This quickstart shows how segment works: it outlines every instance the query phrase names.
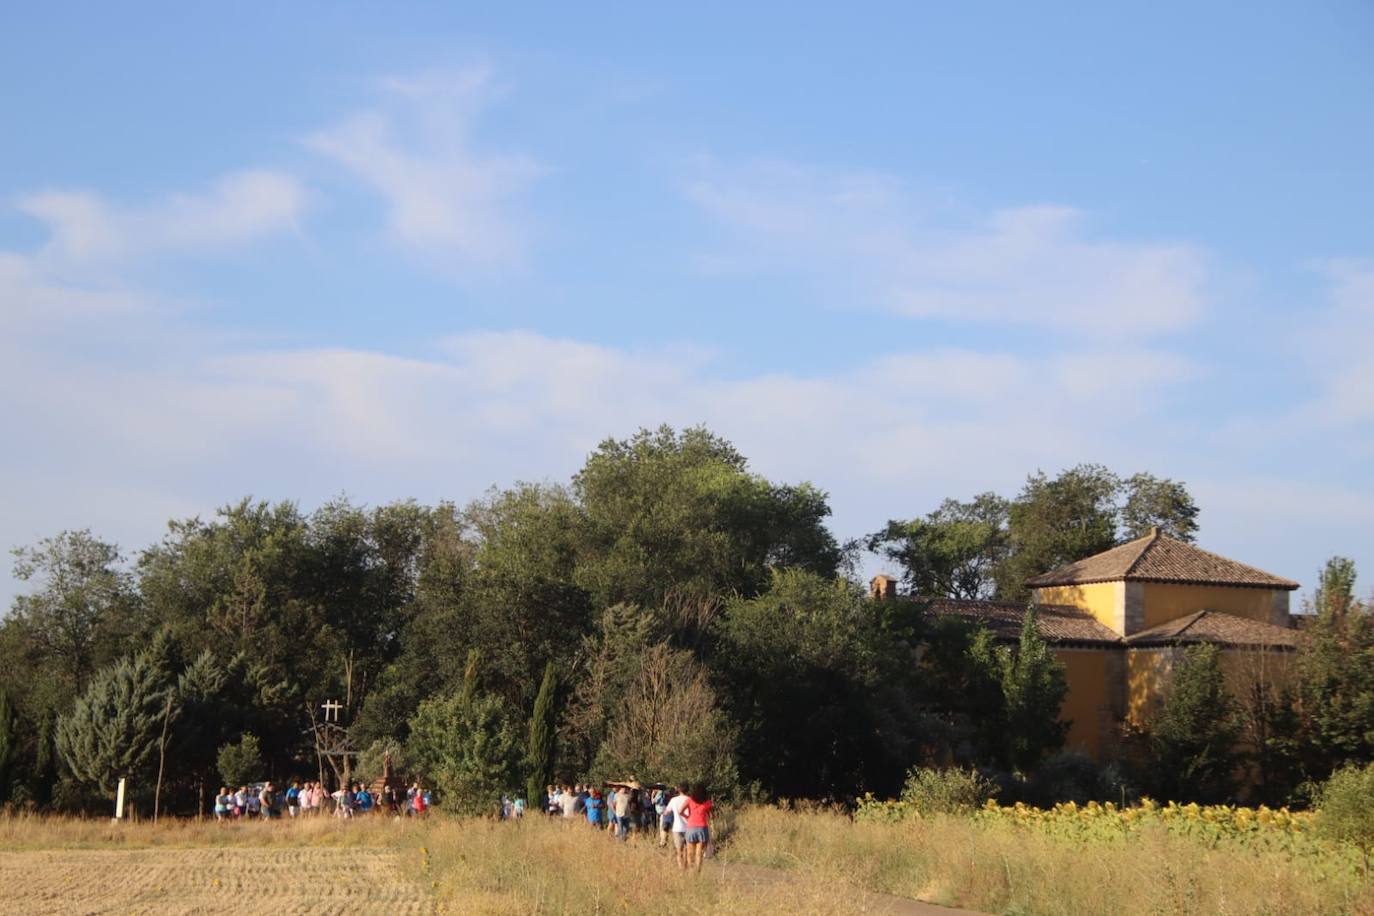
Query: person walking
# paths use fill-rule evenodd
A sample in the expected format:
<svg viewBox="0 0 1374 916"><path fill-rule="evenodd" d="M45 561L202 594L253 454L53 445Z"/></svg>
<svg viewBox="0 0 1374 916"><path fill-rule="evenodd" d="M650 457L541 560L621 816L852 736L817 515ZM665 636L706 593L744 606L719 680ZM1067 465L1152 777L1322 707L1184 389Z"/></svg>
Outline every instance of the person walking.
<svg viewBox="0 0 1374 916"><path fill-rule="evenodd" d="M654 821L658 828L658 844L660 848L666 847L668 839L668 827L665 821L667 798L666 786L655 786L652 793L651 800Z"/></svg>
<svg viewBox="0 0 1374 916"><path fill-rule="evenodd" d="M702 784L698 783L693 786L688 793L688 800L682 810L686 820L686 840L688 852L688 866L700 871L707 846L710 842L710 825L714 805Z"/></svg>
<svg viewBox="0 0 1374 916"><path fill-rule="evenodd" d="M615 836L623 840L628 838L630 826L629 821L633 791L629 786L619 786L616 791L612 807L615 820Z"/></svg>
<svg viewBox="0 0 1374 916"><path fill-rule="evenodd" d="M226 786L221 788L215 798L214 814L217 821L223 821L226 817L231 815L233 800Z"/></svg>
<svg viewBox="0 0 1374 916"><path fill-rule="evenodd" d="M602 827L604 820L605 802L598 789L593 788L585 802L585 810L588 824L599 831Z"/></svg>
<svg viewBox="0 0 1374 916"><path fill-rule="evenodd" d="M286 807L289 817L294 818L298 816L300 803L300 795L301 791L299 782L293 782L287 790L285 794Z"/></svg>
<svg viewBox="0 0 1374 916"><path fill-rule="evenodd" d="M666 815L671 818L670 832L674 849L674 854L680 869L685 870L688 863L686 844L687 827L686 820L683 810L689 802L686 785L678 787L674 796L668 801Z"/></svg>
<svg viewBox="0 0 1374 916"><path fill-rule="evenodd" d="M571 787L564 786L560 795L559 802L562 818L569 821L577 815L578 811L578 797Z"/></svg>

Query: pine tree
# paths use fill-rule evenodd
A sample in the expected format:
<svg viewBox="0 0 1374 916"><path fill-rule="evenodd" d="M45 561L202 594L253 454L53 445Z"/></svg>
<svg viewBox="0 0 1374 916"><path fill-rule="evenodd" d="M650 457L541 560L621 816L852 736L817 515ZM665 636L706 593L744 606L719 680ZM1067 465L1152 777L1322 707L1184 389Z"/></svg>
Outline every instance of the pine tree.
<svg viewBox="0 0 1374 916"><path fill-rule="evenodd" d="M166 700L172 688L153 660L144 653L100 671L92 680L84 694L77 699L71 711L57 720L56 745L59 756L78 782L97 788L102 794L112 794L120 777L127 777L136 782L145 782L156 762L158 745L163 729Z"/></svg>
<svg viewBox="0 0 1374 916"><path fill-rule="evenodd" d="M526 761L528 770L526 792L526 800L529 805L537 804L552 773L553 766L556 720L555 695L557 691L557 675L554 663L549 661L536 699L530 724Z"/></svg>

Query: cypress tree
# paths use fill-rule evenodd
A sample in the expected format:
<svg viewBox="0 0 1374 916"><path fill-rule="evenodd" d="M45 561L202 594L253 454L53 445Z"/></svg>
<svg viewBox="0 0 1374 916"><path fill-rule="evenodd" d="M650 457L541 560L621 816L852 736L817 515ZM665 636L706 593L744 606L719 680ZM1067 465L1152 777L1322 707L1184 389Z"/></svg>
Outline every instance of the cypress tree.
<svg viewBox="0 0 1374 916"><path fill-rule="evenodd" d="M557 677L554 663L549 661L536 699L530 724L526 761L528 769L526 800L529 806L536 805L551 774L554 756L555 726L555 696L557 689Z"/></svg>

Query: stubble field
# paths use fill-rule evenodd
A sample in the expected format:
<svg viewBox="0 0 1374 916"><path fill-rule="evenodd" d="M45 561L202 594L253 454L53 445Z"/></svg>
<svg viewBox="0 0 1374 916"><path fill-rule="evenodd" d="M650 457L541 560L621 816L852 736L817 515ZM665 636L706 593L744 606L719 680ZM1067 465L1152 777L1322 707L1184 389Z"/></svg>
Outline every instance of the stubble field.
<svg viewBox="0 0 1374 916"><path fill-rule="evenodd" d="M418 914L434 912L435 902L417 881L407 878L398 851L373 848L254 848L174 849L160 847L143 849L0 851L0 885L5 888L4 910L11 913L54 914L180 914L184 913L319 914L371 913Z"/></svg>

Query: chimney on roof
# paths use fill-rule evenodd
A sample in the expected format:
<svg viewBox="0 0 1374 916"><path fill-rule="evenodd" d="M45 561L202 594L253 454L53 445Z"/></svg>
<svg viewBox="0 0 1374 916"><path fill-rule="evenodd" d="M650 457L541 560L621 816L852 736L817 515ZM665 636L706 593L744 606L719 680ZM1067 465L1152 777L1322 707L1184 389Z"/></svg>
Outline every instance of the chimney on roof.
<svg viewBox="0 0 1374 916"><path fill-rule="evenodd" d="M1160 534L1159 526L1151 526L1150 531L1150 536L1157 539Z"/></svg>
<svg viewBox="0 0 1374 916"><path fill-rule="evenodd" d="M896 580L890 576L880 574L873 577L870 583L869 594L870 598L881 600L896 598Z"/></svg>

